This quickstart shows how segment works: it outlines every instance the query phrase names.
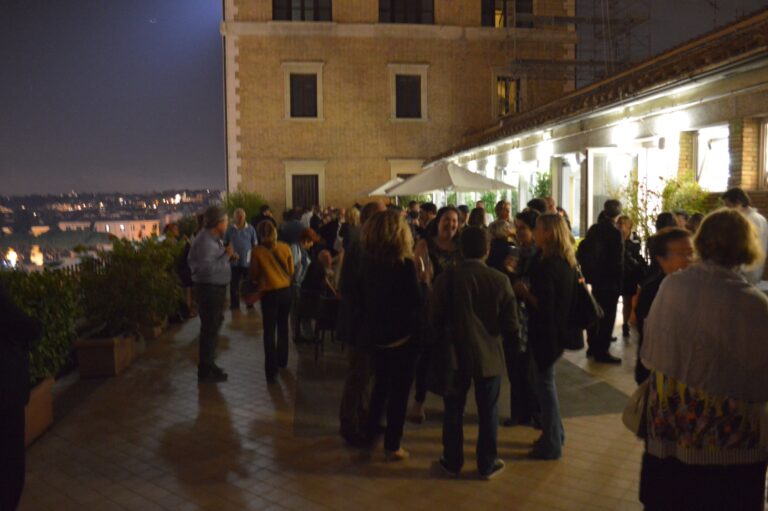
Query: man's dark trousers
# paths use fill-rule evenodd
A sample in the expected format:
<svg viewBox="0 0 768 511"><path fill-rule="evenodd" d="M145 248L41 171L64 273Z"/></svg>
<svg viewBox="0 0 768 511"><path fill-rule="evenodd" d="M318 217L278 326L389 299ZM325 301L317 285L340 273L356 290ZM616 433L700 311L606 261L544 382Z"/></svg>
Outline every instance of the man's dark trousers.
<svg viewBox="0 0 768 511"><path fill-rule="evenodd" d="M477 462L477 467L480 474L488 474L493 468L497 455L498 404L501 382L501 376L486 378L473 378L475 389L475 396L478 412L479 432L476 450ZM464 464L463 447L463 419L466 400L471 381L467 381L456 394L444 397L444 406L445 410L443 426L443 458L447 468L452 471L459 472Z"/></svg>
<svg viewBox="0 0 768 511"><path fill-rule="evenodd" d="M234 309L238 309L240 305L240 290L241 282L247 278L249 273L249 268L245 267L232 266L231 269L230 298L230 308Z"/></svg>
<svg viewBox="0 0 768 511"><path fill-rule="evenodd" d="M223 320L223 316L226 298L226 285L220 285L199 283L195 285L201 324L199 340L199 362L198 371L200 375L206 375L215 365L216 349L218 342L218 336Z"/></svg>
<svg viewBox="0 0 768 511"><path fill-rule="evenodd" d="M620 293L618 289L605 288L594 286L592 292L595 299L602 308L604 312L604 316L596 327L589 329L587 339L590 353L596 356L608 354L612 338L613 330L616 319L617 307Z"/></svg>

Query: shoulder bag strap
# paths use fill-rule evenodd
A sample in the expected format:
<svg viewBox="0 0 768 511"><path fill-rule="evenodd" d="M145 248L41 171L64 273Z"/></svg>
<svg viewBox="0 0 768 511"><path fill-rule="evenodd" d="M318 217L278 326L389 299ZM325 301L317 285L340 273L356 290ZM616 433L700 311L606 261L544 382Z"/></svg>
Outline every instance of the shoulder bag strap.
<svg viewBox="0 0 768 511"><path fill-rule="evenodd" d="M277 255L274 249L273 249L269 251L273 258L277 263L284 276L290 280L291 280L289 273L285 266L283 262Z"/></svg>

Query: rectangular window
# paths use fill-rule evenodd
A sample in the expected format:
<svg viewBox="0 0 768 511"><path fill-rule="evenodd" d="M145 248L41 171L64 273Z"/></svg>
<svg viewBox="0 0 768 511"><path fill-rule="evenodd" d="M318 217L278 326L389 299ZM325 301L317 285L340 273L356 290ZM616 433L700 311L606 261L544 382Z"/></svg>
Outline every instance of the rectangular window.
<svg viewBox="0 0 768 511"><path fill-rule="evenodd" d="M519 80L508 76L496 76L496 83L497 116L502 117L519 112Z"/></svg>
<svg viewBox="0 0 768 511"><path fill-rule="evenodd" d="M434 0L379 0L379 22L386 23L434 24Z"/></svg>
<svg viewBox="0 0 768 511"><path fill-rule="evenodd" d="M508 27L529 28L533 28L533 22L531 18L533 14L533 0L482 0L481 9L481 21L483 26L501 28Z"/></svg>
<svg viewBox="0 0 768 511"><path fill-rule="evenodd" d="M332 21L332 0L273 0L273 20L280 21Z"/></svg>
<svg viewBox="0 0 768 511"><path fill-rule="evenodd" d="M290 116L293 118L318 118L317 97L317 74L308 74L290 73Z"/></svg>
<svg viewBox="0 0 768 511"><path fill-rule="evenodd" d="M403 75L399 74L395 76L396 100L396 117L403 119L419 119L422 117L421 104L421 75Z"/></svg>

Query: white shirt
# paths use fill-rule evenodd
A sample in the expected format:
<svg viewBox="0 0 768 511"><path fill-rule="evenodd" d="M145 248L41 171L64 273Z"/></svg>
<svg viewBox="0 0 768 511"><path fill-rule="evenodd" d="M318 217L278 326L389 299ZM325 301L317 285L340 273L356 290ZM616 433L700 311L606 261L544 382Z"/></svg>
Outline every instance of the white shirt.
<svg viewBox="0 0 768 511"><path fill-rule="evenodd" d="M759 242L764 254L763 258L750 267L742 268L742 273L749 282L753 284L759 283L762 279L766 260L764 255L768 250L768 222L765 217L758 212L754 207L742 208L741 211L753 225L757 232Z"/></svg>

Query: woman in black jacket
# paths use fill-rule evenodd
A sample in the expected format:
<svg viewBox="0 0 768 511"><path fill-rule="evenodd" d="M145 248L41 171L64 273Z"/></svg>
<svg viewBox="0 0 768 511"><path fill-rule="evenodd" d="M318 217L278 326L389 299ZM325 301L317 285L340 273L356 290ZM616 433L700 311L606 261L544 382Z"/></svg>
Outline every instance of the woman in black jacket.
<svg viewBox="0 0 768 511"><path fill-rule="evenodd" d="M373 440L379 432L379 422L386 406L387 422L384 441L385 453L389 460L403 460L409 455L400 445L403 431L410 388L412 383L416 358L418 354L418 337L422 298L412 254L412 237L410 229L398 212L389 210L374 214L363 227L361 240L363 253L362 265L353 298L360 310L360 342L371 351L376 378L371 400L368 424L369 439Z"/></svg>
<svg viewBox="0 0 768 511"><path fill-rule="evenodd" d="M518 294L524 296L528 305L528 341L534 364L535 381L534 385L541 410L542 434L528 456L535 459L557 459L561 457L564 437L555 382L555 364L563 352L563 340L571 334L568 321L575 284L575 274L576 258L565 220L557 214L544 214L537 218L534 234L535 241L540 250L530 269L530 290L523 283L517 283Z"/></svg>
<svg viewBox="0 0 768 511"><path fill-rule="evenodd" d="M632 301L638 290L638 288L645 278L647 270L647 265L645 260L641 254L641 241L637 233L633 231L633 224L631 218L626 215L621 215L617 221L617 226L622 233L624 240L624 268L622 288L621 290L623 314L623 321L622 334L624 338L630 337L630 318L632 310Z"/></svg>

